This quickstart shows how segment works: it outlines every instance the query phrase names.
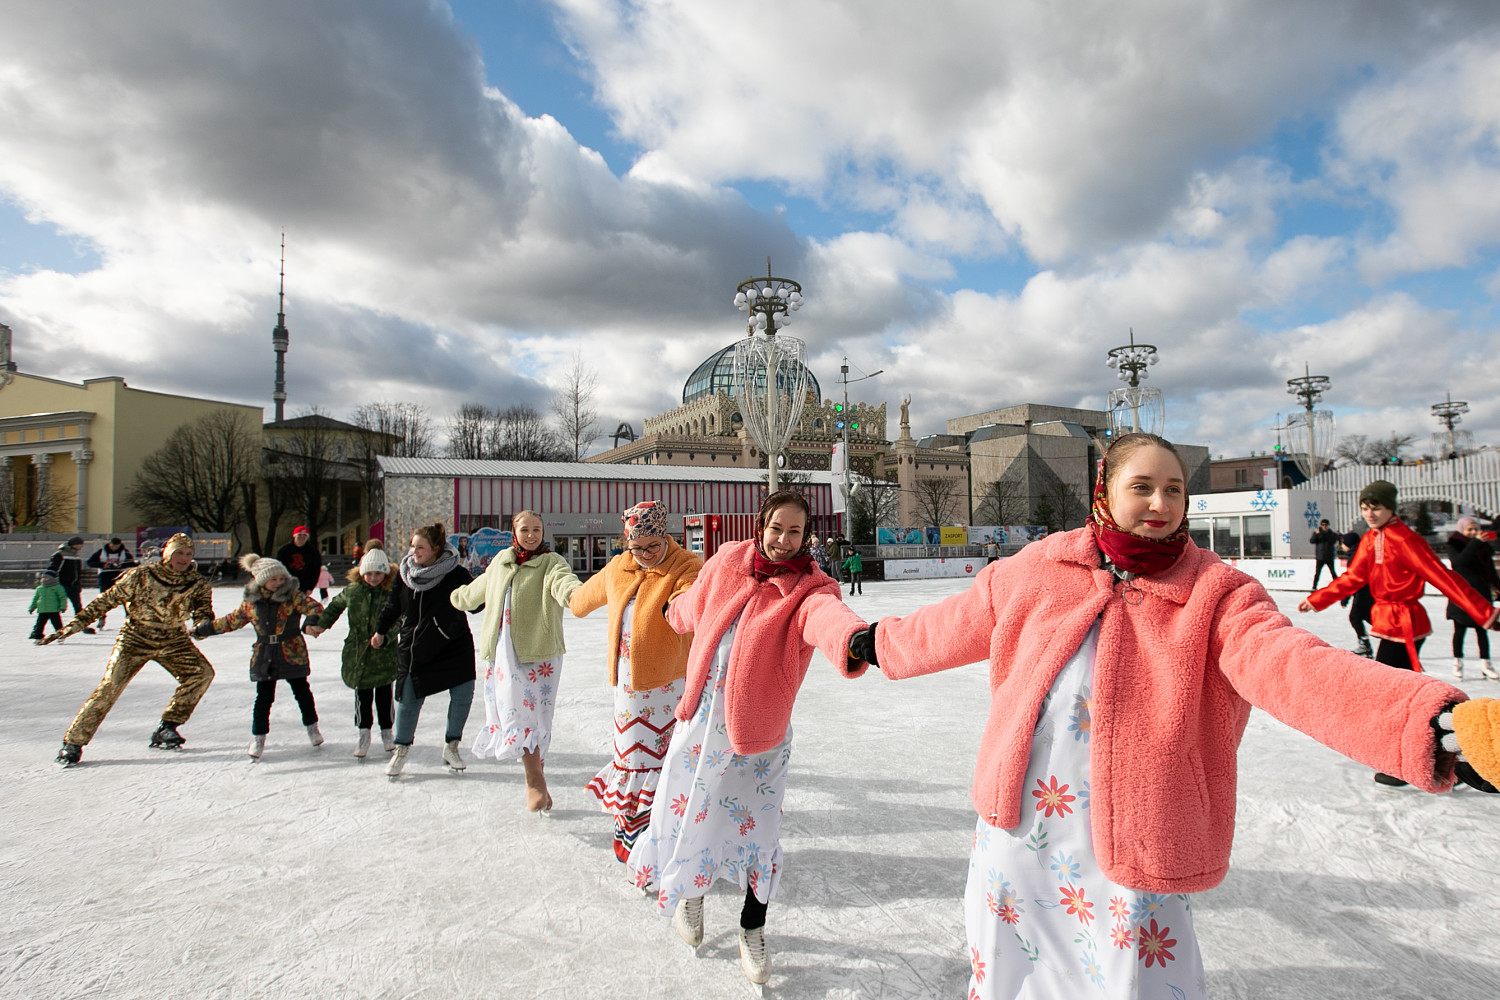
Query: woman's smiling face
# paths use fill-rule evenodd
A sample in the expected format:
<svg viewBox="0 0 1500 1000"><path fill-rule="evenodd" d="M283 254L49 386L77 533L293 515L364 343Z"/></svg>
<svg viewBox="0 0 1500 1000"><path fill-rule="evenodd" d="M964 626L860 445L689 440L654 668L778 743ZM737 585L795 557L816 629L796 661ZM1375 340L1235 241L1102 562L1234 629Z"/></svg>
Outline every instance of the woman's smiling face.
<svg viewBox="0 0 1500 1000"><path fill-rule="evenodd" d="M1118 469L1111 469L1111 480L1107 492L1110 512L1120 529L1138 536L1158 540L1167 538L1181 526L1185 513L1187 492L1183 466L1172 452L1155 445L1146 445L1130 451Z"/></svg>

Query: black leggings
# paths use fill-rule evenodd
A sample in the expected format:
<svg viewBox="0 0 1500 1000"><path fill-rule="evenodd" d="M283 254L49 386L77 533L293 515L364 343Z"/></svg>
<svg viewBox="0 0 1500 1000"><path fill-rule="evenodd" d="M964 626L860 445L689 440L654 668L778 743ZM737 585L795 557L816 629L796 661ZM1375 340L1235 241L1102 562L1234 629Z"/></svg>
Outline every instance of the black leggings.
<svg viewBox="0 0 1500 1000"><path fill-rule="evenodd" d="M252 726L252 735L265 735L269 733L269 719L271 707L274 701L277 680L269 680L256 682L257 693L253 709ZM301 711L303 726L309 726L317 723L318 718L308 678L286 678L285 682L291 690Z"/></svg>
<svg viewBox="0 0 1500 1000"><path fill-rule="evenodd" d="M769 903L762 903L756 898L753 888L747 887L744 904L741 915L740 922L741 928L748 930L765 926Z"/></svg>
<svg viewBox="0 0 1500 1000"><path fill-rule="evenodd" d="M1373 598L1368 587L1365 586L1355 593L1351 600L1348 619L1351 626L1360 640L1367 640L1365 625L1369 622L1373 606Z"/></svg>
<svg viewBox="0 0 1500 1000"><path fill-rule="evenodd" d="M1463 658L1463 653L1465 632L1471 628L1475 630L1479 658L1485 660L1490 658L1489 640L1486 629L1479 627L1455 622L1452 644L1453 656L1457 658Z"/></svg>
<svg viewBox="0 0 1500 1000"><path fill-rule="evenodd" d="M30 635L33 640L43 638L45 624L51 623L55 632L63 630L62 615L58 612L38 612L36 623ZM1485 638L1481 632L1481 641Z"/></svg>
<svg viewBox="0 0 1500 1000"><path fill-rule="evenodd" d="M1395 668L1411 670L1412 665L1404 642L1381 639L1377 648L1374 659L1378 662ZM1426 637L1415 640L1414 646L1419 653Z"/></svg>
<svg viewBox="0 0 1500 1000"><path fill-rule="evenodd" d="M393 696L391 683L379 687L356 689L356 703L355 720L357 729L372 729L372 703L382 731L393 728Z"/></svg>

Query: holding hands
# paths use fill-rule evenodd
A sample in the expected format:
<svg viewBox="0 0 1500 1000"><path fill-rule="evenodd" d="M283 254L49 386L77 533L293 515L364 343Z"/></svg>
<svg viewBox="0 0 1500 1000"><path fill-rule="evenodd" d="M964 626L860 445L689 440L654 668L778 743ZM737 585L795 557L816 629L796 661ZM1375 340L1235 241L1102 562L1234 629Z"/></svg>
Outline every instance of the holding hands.
<svg viewBox="0 0 1500 1000"><path fill-rule="evenodd" d="M311 637L316 638L325 632L327 629L315 625L307 627L303 630L305 634Z"/></svg>
<svg viewBox="0 0 1500 1000"><path fill-rule="evenodd" d="M878 669L879 665L876 658L876 648L875 635L879 622L877 621L862 630L857 632L850 638L848 656L850 660L867 662Z"/></svg>
<svg viewBox="0 0 1500 1000"><path fill-rule="evenodd" d="M1431 721L1437 733L1440 751L1460 755L1455 770L1459 779L1482 791L1496 793L1496 783L1500 781L1500 700L1485 698L1461 702L1447 709Z"/></svg>

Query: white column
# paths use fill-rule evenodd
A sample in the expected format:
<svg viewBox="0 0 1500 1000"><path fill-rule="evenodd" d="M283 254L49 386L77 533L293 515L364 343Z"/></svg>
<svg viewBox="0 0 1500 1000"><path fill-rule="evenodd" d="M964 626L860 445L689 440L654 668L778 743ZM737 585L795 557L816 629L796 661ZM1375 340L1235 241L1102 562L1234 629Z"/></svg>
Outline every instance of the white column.
<svg viewBox="0 0 1500 1000"><path fill-rule="evenodd" d="M92 451L86 448L74 450L72 456L76 469L75 530L80 533L88 532L87 516L88 512L87 496L88 492L88 468L94 456Z"/></svg>

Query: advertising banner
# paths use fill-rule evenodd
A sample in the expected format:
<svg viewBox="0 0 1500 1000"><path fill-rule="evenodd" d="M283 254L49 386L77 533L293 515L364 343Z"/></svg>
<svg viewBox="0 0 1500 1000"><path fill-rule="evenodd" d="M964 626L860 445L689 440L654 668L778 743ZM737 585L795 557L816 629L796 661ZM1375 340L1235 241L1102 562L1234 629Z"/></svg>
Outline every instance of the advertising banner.
<svg viewBox="0 0 1500 1000"><path fill-rule="evenodd" d="M1314 559L1286 558L1265 558L1243 559L1227 558L1225 562L1257 580L1268 590L1311 592L1316 563ZM1330 578L1325 573L1321 582L1325 582Z"/></svg>
<svg viewBox="0 0 1500 1000"><path fill-rule="evenodd" d="M483 572L496 555L513 544L512 532L484 526L471 534L453 533L448 536L450 542L458 551L460 563L472 574L476 575Z"/></svg>
<svg viewBox="0 0 1500 1000"><path fill-rule="evenodd" d="M987 564L984 558L972 558L970 559L905 559L897 560L887 559L884 564L885 580L906 579L924 579L972 577Z"/></svg>
<svg viewBox="0 0 1500 1000"><path fill-rule="evenodd" d="M845 445L841 442L833 445L831 463L831 490L832 510L834 514L844 513L846 509L847 485L845 450Z"/></svg>
<svg viewBox="0 0 1500 1000"><path fill-rule="evenodd" d="M961 526L941 526L939 532L940 544L946 546L957 546L969 544L967 530Z"/></svg>
<svg viewBox="0 0 1500 1000"><path fill-rule="evenodd" d="M882 527L877 529L877 543L884 545L907 544L916 545L925 544L923 530L918 527L896 527L890 528Z"/></svg>

